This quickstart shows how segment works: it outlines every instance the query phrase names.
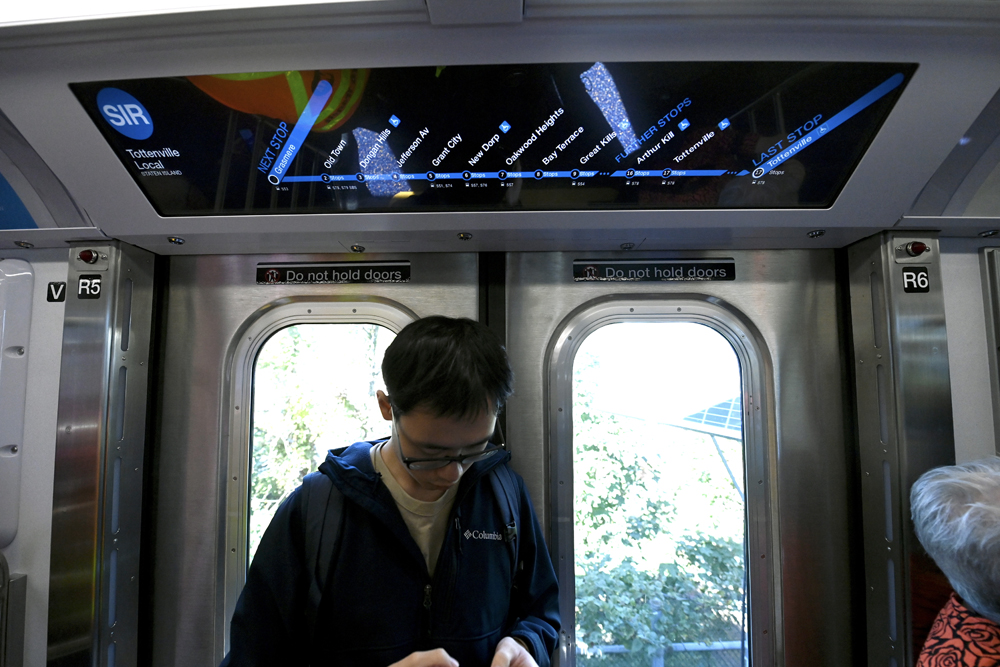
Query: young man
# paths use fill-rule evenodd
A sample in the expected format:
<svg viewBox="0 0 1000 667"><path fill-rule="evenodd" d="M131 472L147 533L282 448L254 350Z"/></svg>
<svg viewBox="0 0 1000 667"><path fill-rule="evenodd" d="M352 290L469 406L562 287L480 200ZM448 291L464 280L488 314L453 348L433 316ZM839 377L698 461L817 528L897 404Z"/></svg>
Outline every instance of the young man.
<svg viewBox="0 0 1000 667"><path fill-rule="evenodd" d="M391 424L391 438L375 443L361 442L329 454L319 471L328 479L314 478L282 503L261 541L231 623L231 650L222 665L331 665L355 667L548 667L559 629L557 580L523 480L510 470L495 417L512 391L512 373L503 347L488 328L471 320L428 317L404 327L387 351L382 366L387 392L376 392L381 413ZM307 535L309 499L316 480L332 488L326 510L340 513L330 562L315 566L326 577L320 600L309 590L325 579L309 571L310 551L318 541Z"/></svg>

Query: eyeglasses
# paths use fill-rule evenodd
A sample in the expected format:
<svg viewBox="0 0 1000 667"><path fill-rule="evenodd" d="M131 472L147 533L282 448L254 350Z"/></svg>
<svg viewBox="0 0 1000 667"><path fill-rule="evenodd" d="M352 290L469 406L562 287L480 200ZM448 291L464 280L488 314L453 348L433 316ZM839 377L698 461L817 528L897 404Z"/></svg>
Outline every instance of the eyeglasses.
<svg viewBox="0 0 1000 667"><path fill-rule="evenodd" d="M447 456L432 458L414 458L403 456L401 448L398 448L402 462L409 470L429 470L442 468L453 463L459 463L465 468L477 462L488 459L502 452L506 451L504 437L499 422L497 422L493 433L489 439L486 448L479 452L456 456ZM397 422L396 429L401 431Z"/></svg>

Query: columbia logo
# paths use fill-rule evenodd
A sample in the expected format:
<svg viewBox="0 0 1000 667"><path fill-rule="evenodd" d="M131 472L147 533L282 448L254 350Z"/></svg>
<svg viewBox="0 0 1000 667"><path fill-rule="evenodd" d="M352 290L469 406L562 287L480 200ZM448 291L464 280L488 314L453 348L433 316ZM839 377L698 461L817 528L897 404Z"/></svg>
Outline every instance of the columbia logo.
<svg viewBox="0 0 1000 667"><path fill-rule="evenodd" d="M478 530L466 530L463 534L466 539L484 540L503 541L502 535L498 532L489 532Z"/></svg>

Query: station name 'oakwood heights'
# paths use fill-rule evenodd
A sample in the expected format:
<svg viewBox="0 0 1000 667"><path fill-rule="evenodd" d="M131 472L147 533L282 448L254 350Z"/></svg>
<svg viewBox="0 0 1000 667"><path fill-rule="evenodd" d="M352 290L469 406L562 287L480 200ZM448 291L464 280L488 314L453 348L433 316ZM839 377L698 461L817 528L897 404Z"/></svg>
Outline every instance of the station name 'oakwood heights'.
<svg viewBox="0 0 1000 667"><path fill-rule="evenodd" d="M540 126L536 128L528 138L511 156L506 159L506 164L511 167L531 145L546 131L554 126L556 120L564 114L564 109L560 107L551 114Z"/></svg>

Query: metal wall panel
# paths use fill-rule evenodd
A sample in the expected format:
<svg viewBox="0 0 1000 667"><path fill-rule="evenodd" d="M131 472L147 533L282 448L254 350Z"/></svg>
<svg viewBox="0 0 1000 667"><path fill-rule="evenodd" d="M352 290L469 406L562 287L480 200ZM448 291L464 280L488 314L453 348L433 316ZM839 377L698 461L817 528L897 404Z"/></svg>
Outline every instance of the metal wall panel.
<svg viewBox="0 0 1000 667"><path fill-rule="evenodd" d="M221 661L229 630L225 612L235 600L227 598L227 559L236 540L227 528L239 517L228 517L226 509L234 489L228 467L233 455L229 445L239 438L245 453L249 445L232 432L235 392L227 393L235 365L246 364L255 347L241 345L253 324L265 321L270 311L285 305L330 304L334 300L380 301L420 316L435 314L476 318L478 261L474 254L364 255L241 256L171 257L166 306L165 344L160 363L163 370L160 423L154 447L156 487L156 524L153 593L152 665L212 665ZM394 284L314 285L256 285L255 272L257 262L350 260L410 259L411 283Z"/></svg>
<svg viewBox="0 0 1000 667"><path fill-rule="evenodd" d="M839 666L862 663L864 657L854 654L852 635L862 611L852 606L852 589L861 573L851 571L849 510L853 439L846 429L838 295L833 251L709 252L661 253L529 253L508 255L508 348L517 378L516 391L508 406L508 439L515 448L515 466L525 478L551 539L558 533L551 507L549 452L572 446L556 433L550 418L553 399L546 375L551 347L561 324L575 309L617 295L623 300L699 299L706 303L720 302L755 328L761 347L769 353L766 382L773 392L762 416L770 474L766 491L770 500L772 547L770 562L774 573L773 626L755 628L773 638L773 664ZM734 282L688 283L574 283L571 275L574 258L651 258L734 257L737 277ZM624 363L641 363L623 351Z"/></svg>
<svg viewBox="0 0 1000 667"><path fill-rule="evenodd" d="M990 241L978 238L974 239L943 238L939 240L945 316L947 322L961 322L961 326L953 326L948 330L949 362L954 430L955 460L959 463L980 459L996 453L996 445L990 365L982 363L984 358L989 358L991 346L988 342L989 307L984 308L988 293L983 267L985 245L990 245Z"/></svg>
<svg viewBox="0 0 1000 667"><path fill-rule="evenodd" d="M143 458L146 439L145 422L153 276L153 256L144 250L116 245L89 246L101 256L93 265L76 258L80 248L70 249L56 442L49 597L48 656L49 665L99 664L112 666L137 664L139 548L141 524ZM101 277L98 288L93 276Z"/></svg>
<svg viewBox="0 0 1000 667"><path fill-rule="evenodd" d="M863 516L869 665L910 665L916 659L912 613L926 591L915 578L923 569L920 547L912 530L908 491L919 476L930 468L954 463L953 425L939 248L935 235L883 232L849 248L851 304ZM916 240L929 245L929 251L917 257L909 257L904 246ZM925 273L927 284L915 285L905 277L915 269Z"/></svg>
<svg viewBox="0 0 1000 667"><path fill-rule="evenodd" d="M9 546L17 533L19 521L21 478L24 442L24 418L30 348L28 344L31 321L34 275L31 265L26 261L15 259L0 259L0 549Z"/></svg>
<svg viewBox="0 0 1000 667"><path fill-rule="evenodd" d="M2 550L13 573L24 573L27 581L24 642L24 663L32 666L45 664L48 608L49 562L51 539L53 480L63 326L64 302L48 302L49 283L65 283L68 263L67 251L64 247L58 250L20 249L1 253L7 258L17 257L31 263L35 281L29 349L28 380L24 417L24 445L21 478L19 532L12 544Z"/></svg>
<svg viewBox="0 0 1000 667"><path fill-rule="evenodd" d="M984 248L981 252L981 258L984 282L984 301L986 313L986 330L987 352L993 428L993 448L1000 456L1000 248Z"/></svg>

